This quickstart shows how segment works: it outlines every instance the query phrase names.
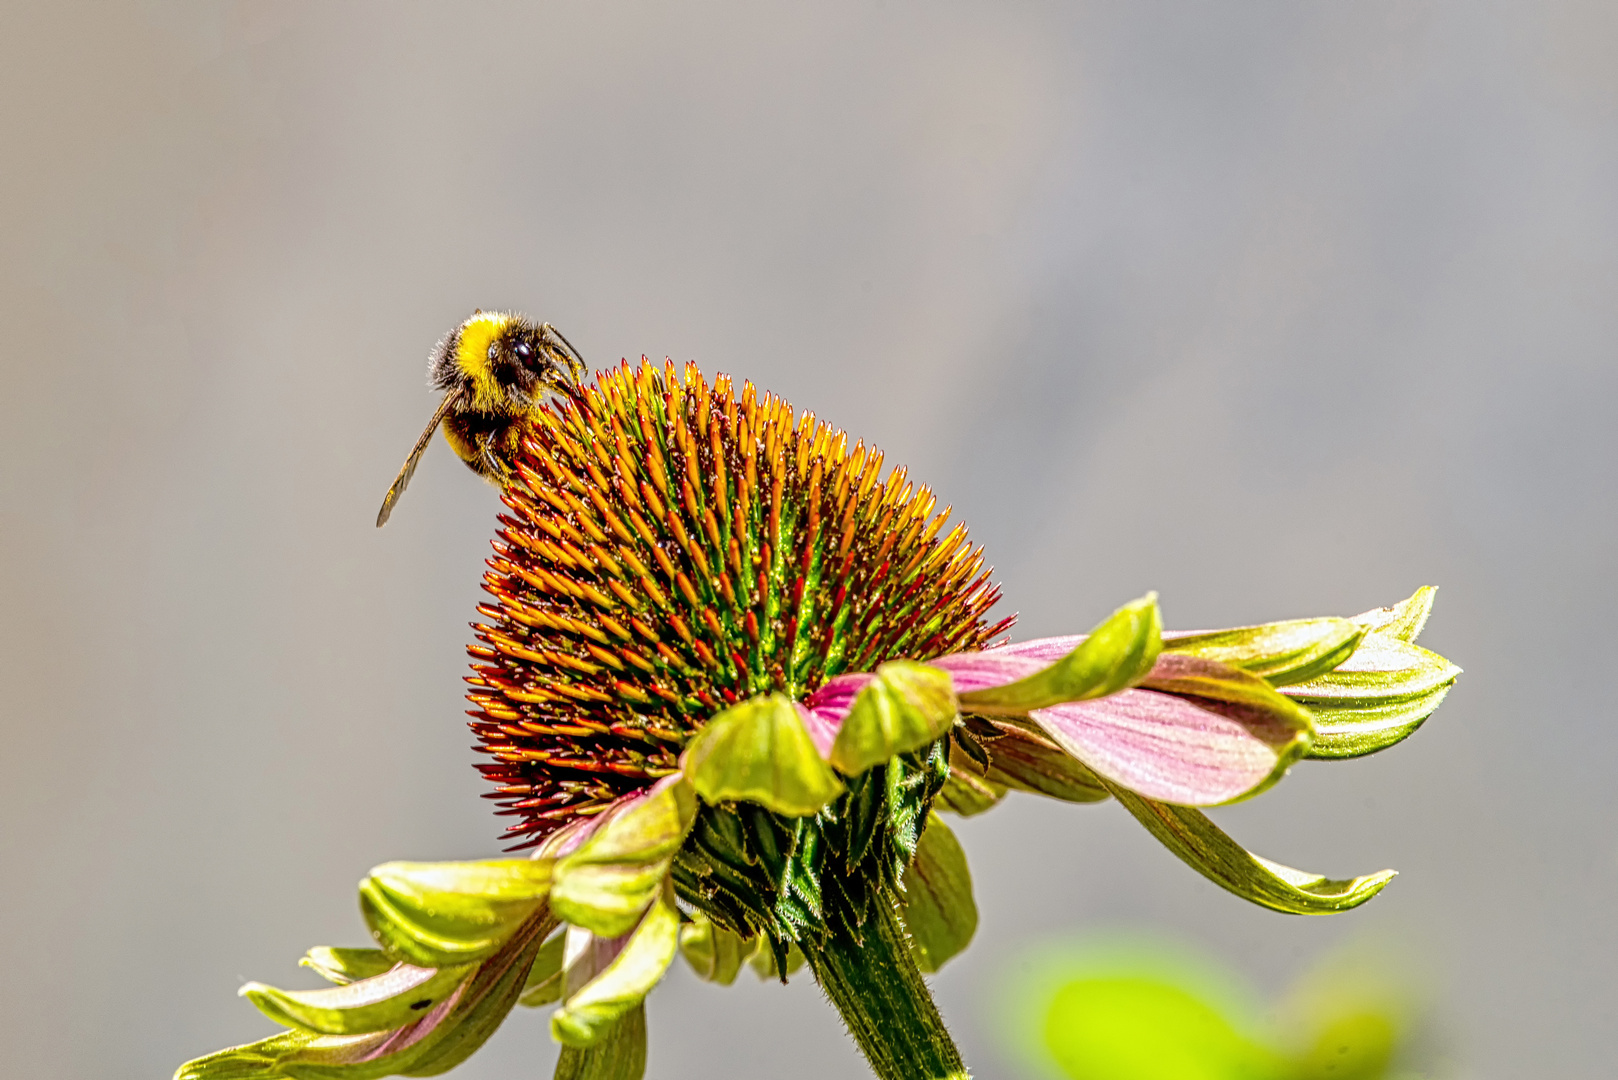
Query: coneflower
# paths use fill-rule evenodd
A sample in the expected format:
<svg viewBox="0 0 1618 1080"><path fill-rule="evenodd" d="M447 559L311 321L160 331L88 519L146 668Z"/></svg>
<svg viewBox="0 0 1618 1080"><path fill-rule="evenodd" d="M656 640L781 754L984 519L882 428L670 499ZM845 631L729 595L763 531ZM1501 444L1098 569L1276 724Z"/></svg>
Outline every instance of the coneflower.
<svg viewBox="0 0 1618 1080"><path fill-rule="evenodd" d="M1231 892L1281 912L1330 913L1363 904L1392 872L1332 881L1250 855L1194 808L1247 798L1276 782L1299 757L1355 757L1399 742L1437 707L1459 670L1413 643L1432 603L1432 589L1365 615L1164 636L1153 596L1124 605L1087 635L1009 644L988 616L999 595L964 529L900 468L883 475L882 455L767 393L647 363L619 367L536 415L512 464L470 679L473 725L511 845L531 858L379 866L361 886L362 907L378 949L314 949L304 961L340 986L292 993L253 983L242 991L288 1032L184 1065L179 1077L368 1077L439 1074L476 1050L515 1004L557 1004L551 1031L564 1045L558 1077L639 1078L647 1058L643 999L680 950L704 978L729 983L744 962L784 981L805 961L883 1080L965 1077L966 1071L922 979L968 943L977 921L965 857L936 810L977 814L1016 789L1077 803L1116 798L1183 860Z"/></svg>

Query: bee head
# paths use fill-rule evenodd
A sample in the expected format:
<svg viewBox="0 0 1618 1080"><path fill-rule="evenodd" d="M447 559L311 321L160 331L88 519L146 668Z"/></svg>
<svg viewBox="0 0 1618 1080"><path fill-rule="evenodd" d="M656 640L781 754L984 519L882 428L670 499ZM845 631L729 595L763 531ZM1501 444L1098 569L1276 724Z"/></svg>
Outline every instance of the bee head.
<svg viewBox="0 0 1618 1080"><path fill-rule="evenodd" d="M430 357L429 376L434 389L460 395L464 408L499 415L515 415L535 407L546 390L569 390L582 372L582 364L548 325L536 324L518 314L480 311L449 333L437 345Z"/></svg>

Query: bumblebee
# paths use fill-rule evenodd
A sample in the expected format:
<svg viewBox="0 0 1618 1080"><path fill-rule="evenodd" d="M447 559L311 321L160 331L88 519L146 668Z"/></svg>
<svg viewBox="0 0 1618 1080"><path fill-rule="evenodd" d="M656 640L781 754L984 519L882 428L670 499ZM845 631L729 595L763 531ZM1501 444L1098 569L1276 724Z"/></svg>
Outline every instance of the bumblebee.
<svg viewBox="0 0 1618 1080"><path fill-rule="evenodd" d="M498 485L508 476L523 422L538 409L549 391L575 396L586 371L582 358L561 333L547 323L536 324L518 314L478 311L437 343L429 358L429 384L445 395L387 493L376 520L377 528L386 523L440 424L452 449L473 471Z"/></svg>

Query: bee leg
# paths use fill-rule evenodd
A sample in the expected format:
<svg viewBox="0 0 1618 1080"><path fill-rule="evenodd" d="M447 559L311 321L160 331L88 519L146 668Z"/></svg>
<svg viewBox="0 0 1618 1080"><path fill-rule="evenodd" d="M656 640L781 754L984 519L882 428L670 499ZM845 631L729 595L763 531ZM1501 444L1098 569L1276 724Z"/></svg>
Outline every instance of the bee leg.
<svg viewBox="0 0 1618 1080"><path fill-rule="evenodd" d="M506 471L495 451L493 433L477 436L479 451L484 467L481 471L484 476L494 482L499 482L504 475Z"/></svg>
<svg viewBox="0 0 1618 1080"><path fill-rule="evenodd" d="M553 335L566 348L566 358L572 371L573 381L576 384L582 381L587 371L585 363L580 353L562 333L549 323L544 323L541 327L541 332Z"/></svg>

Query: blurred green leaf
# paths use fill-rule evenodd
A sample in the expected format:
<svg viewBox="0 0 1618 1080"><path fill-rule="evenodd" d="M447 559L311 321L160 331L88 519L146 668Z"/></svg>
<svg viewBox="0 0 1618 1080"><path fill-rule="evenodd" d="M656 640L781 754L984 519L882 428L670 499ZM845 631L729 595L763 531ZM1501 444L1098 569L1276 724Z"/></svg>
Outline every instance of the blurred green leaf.
<svg viewBox="0 0 1618 1080"><path fill-rule="evenodd" d="M1022 715L1034 709L1104 696L1133 686L1148 675L1161 648L1161 624L1155 592L1123 606L1091 632L1078 647L1061 660L1014 683L960 694L960 707L975 712L998 715Z"/></svg>
<svg viewBox="0 0 1618 1080"><path fill-rule="evenodd" d="M910 936L911 949L921 970L926 973L935 972L970 943L978 923L978 914L973 895L970 871L963 849L947 825L935 814L929 814L926 826L918 842L915 858L903 877L904 893L903 919Z"/></svg>
<svg viewBox="0 0 1618 1080"><path fill-rule="evenodd" d="M1061 987L1050 1002L1044 1030L1047 1047L1063 1071L1075 1080L1278 1080L1283 1074L1278 1060L1269 1051L1238 1033L1218 1010L1181 988L1148 978L1121 976L1100 976L1076 979Z"/></svg>
<svg viewBox="0 0 1618 1080"><path fill-rule="evenodd" d="M1380 1080L1387 1075L1399 1043L1399 1030L1394 1018L1387 1011L1365 1011L1336 1016L1324 1025L1313 1045L1297 1064L1292 1075L1298 1080Z"/></svg>
<svg viewBox="0 0 1618 1080"><path fill-rule="evenodd" d="M783 981L803 968L807 961L801 949L794 943L789 947L784 970L778 964L767 938L761 937L748 961L749 965L761 981Z"/></svg>
<svg viewBox="0 0 1618 1080"><path fill-rule="evenodd" d="M872 680L858 693L837 733L829 757L831 764L845 775L854 776L885 762L897 754L921 748L950 732L958 712L950 674L925 664L900 660L879 665Z"/></svg>
<svg viewBox="0 0 1618 1080"><path fill-rule="evenodd" d="M659 782L648 795L613 812L577 850L557 861L551 899L552 910L568 922L609 938L633 929L662 887L673 858L696 816L697 804L693 787L678 776Z"/></svg>
<svg viewBox="0 0 1618 1080"><path fill-rule="evenodd" d="M1109 784L1113 794L1160 842L1198 872L1234 894L1272 910L1295 914L1330 914L1355 908L1377 894L1396 873L1390 870L1346 880L1334 880L1274 863L1245 851L1199 811L1144 798L1121 787Z"/></svg>
<svg viewBox="0 0 1618 1080"><path fill-rule="evenodd" d="M1174 636L1164 641L1163 652L1197 656L1242 669L1276 686L1300 682L1331 670L1350 656L1366 630L1350 620L1338 618L1318 618L1277 622L1254 626Z"/></svg>
<svg viewBox="0 0 1618 1080"><path fill-rule="evenodd" d="M707 802L748 801L787 816L811 817L845 790L829 764L821 756L790 699L778 693L749 700L715 715L691 740L682 757L683 768L698 794Z"/></svg>

